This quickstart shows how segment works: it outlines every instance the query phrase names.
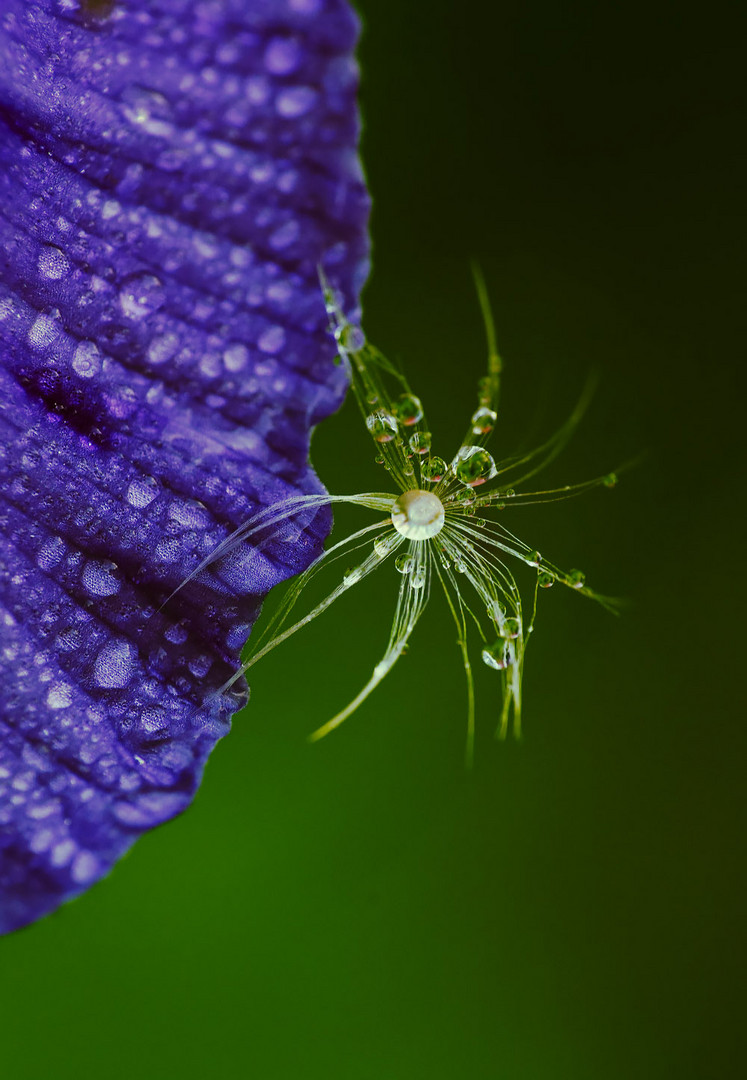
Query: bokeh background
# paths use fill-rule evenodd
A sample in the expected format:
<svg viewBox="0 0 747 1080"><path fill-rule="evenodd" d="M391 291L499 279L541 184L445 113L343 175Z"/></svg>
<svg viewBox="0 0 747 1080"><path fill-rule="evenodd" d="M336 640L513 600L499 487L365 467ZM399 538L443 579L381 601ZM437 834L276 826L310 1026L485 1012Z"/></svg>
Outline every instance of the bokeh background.
<svg viewBox="0 0 747 1080"><path fill-rule="evenodd" d="M192 810L148 837L89 896L0 944L1 1069L8 1078L252 1076L262 1080L604 1080L736 1078L744 1062L744 660L743 475L738 456L744 440L744 45L736 8L646 2L361 0L365 163L374 199L374 271L364 300L370 339L405 364L444 452L452 451L463 430L486 351L468 263L479 258L489 283L506 369L497 451L549 432L565 415L592 367L602 380L589 416L547 480L582 480L645 450L648 457L613 490L542 508L518 510L509 525L561 565L585 568L591 584L632 601L619 620L559 587L542 595L537 632L527 656L524 741L495 742L496 684L487 669L478 671L478 735L474 770L464 770L464 681L447 613L436 598L406 657L373 699L331 739L310 747L303 738L355 694L384 648L397 581L382 573L254 671L252 703L214 754ZM353 402L315 434L312 459L331 490L359 491L383 486Z"/></svg>

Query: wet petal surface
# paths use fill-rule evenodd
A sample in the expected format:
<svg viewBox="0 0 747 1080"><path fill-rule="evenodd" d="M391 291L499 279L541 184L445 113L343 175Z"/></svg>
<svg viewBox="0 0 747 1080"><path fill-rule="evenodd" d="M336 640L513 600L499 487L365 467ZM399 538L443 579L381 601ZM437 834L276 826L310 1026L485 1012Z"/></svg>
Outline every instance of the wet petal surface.
<svg viewBox="0 0 747 1080"><path fill-rule="evenodd" d="M356 72L351 56L358 28L344 0L144 0L123 5L96 0L7 0L0 16L0 671L0 931L15 929L52 909L102 876L140 834L185 809L199 782L205 760L241 699L208 699L233 671L264 594L278 581L310 564L329 526L328 515L308 519L260 550L245 547L180 592L162 612L158 606L221 540L256 510L290 494L320 489L307 464L310 427L338 405L347 387L328 338L316 269L320 258L353 309L365 274L367 200L357 160Z"/></svg>

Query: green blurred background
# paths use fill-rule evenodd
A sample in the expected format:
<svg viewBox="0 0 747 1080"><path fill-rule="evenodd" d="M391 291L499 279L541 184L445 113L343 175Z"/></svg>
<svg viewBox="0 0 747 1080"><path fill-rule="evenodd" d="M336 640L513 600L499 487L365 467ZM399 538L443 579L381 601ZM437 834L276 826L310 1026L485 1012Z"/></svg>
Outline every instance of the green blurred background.
<svg viewBox="0 0 747 1080"><path fill-rule="evenodd" d="M467 262L479 258L491 290L506 369L498 452L550 429L565 416L591 367L601 370L601 386L586 422L546 479L563 483L596 474L645 449L649 457L613 491L515 514L509 525L562 566L583 566L592 585L633 601L619 620L560 587L544 594L526 671L524 740L495 743L496 682L480 669L476 768L464 772L464 679L447 614L436 598L407 656L372 700L332 738L310 747L303 738L355 694L384 648L397 582L383 574L257 668L251 706L214 754L195 805L184 817L149 836L87 897L0 945L0 1070L9 1078L253 1076L265 1080L563 1080L737 1077L743 1070L744 836L743 571L736 509L745 498L738 454L744 438L744 137L743 52L736 12L663 3L477 3L436 0L361 0L365 164L374 198L374 272L364 300L368 335L403 363L424 400L442 452L454 449L472 405L485 345ZM383 486L352 402L315 434L313 460L332 491L364 490Z"/></svg>

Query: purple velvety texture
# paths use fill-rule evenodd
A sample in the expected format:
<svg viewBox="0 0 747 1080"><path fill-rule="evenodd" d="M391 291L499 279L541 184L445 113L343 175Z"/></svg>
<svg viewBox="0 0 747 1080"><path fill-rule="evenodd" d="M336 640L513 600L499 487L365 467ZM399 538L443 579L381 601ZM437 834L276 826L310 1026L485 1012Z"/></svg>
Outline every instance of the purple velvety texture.
<svg viewBox="0 0 747 1080"><path fill-rule="evenodd" d="M330 524L324 512L258 551L246 544L158 611L163 600L222 539L257 510L294 493L321 490L307 463L310 427L337 407L345 391L345 374L334 363L316 271L320 259L353 311L366 270L368 203L356 155L356 22L344 0L4 0L0 17L0 932L23 926L81 891L105 874L141 833L183 811L198 786L207 756L245 695L215 695L238 664L239 653L268 589L312 561Z"/></svg>

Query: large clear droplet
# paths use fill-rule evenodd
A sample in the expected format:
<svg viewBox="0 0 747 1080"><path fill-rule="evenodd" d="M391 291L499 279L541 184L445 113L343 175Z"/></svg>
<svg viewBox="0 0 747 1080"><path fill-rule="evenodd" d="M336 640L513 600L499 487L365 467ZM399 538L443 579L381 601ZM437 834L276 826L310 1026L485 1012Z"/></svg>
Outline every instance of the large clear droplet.
<svg viewBox="0 0 747 1080"><path fill-rule="evenodd" d="M484 449L472 446L462 446L459 451L455 460L454 467L457 478L467 486L474 487L482 484L496 476L497 471L493 457Z"/></svg>
<svg viewBox="0 0 747 1080"><path fill-rule="evenodd" d="M412 555L402 554L395 561L395 568L402 574L407 574L411 573L415 565L415 559Z"/></svg>
<svg viewBox="0 0 747 1080"><path fill-rule="evenodd" d="M549 588L553 586L555 581L554 577L548 571L542 571L538 576L538 585L542 588Z"/></svg>
<svg viewBox="0 0 747 1080"><path fill-rule="evenodd" d="M390 414L382 411L378 411L369 415L366 419L366 425L374 440L381 443L388 442L395 438L398 430L395 418Z"/></svg>
<svg viewBox="0 0 747 1080"><path fill-rule="evenodd" d="M417 489L405 492L399 496L392 507L391 516L392 522L397 532L409 539L420 541L429 539L437 535L443 527L445 516L443 504L434 493Z"/></svg>
<svg viewBox="0 0 747 1080"><path fill-rule="evenodd" d="M419 422L423 416L423 408L420 399L414 395L410 394L403 394L394 405L394 410L397 417L402 424L406 426L411 426Z"/></svg>

